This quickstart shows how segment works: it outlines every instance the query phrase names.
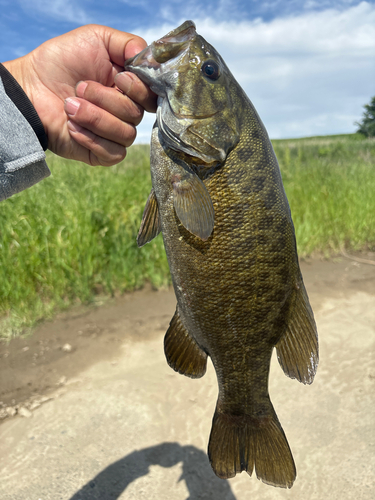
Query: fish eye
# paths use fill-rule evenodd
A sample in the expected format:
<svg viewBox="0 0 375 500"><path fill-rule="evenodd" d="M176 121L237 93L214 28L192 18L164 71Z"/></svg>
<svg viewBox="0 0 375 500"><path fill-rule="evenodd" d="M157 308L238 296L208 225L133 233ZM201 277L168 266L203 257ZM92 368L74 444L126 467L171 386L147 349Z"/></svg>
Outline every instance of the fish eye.
<svg viewBox="0 0 375 500"><path fill-rule="evenodd" d="M218 64L214 61L210 60L203 62L201 69L202 73L208 78L212 80L216 80L219 78L220 74L219 68Z"/></svg>

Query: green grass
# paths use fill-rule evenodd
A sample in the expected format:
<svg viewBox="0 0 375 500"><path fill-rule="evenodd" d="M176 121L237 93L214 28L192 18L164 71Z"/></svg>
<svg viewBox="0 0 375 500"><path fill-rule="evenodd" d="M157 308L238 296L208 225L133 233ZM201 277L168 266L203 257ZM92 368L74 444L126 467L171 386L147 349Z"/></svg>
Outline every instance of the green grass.
<svg viewBox="0 0 375 500"><path fill-rule="evenodd" d="M375 247L375 140L366 139L359 134L318 137L302 139L272 141L279 161L285 187L290 204L295 227L299 254L303 256L319 253L330 255L337 253L343 248L354 250Z"/></svg>
<svg viewBox="0 0 375 500"><path fill-rule="evenodd" d="M133 146L124 162L108 169L100 167L92 168L48 154L48 163L53 174L50 178L0 204L0 336L9 337L58 311L76 304L93 302L98 295L105 297L142 287L148 281L157 289L170 283L169 273L161 237L139 250L135 242L145 202L151 187L149 171L149 146ZM348 249L375 248L375 140L364 139L359 134L273 141L280 165L295 224L299 253L302 257L318 252L328 255L339 251L344 246Z"/></svg>
<svg viewBox="0 0 375 500"><path fill-rule="evenodd" d="M0 203L0 318L3 318L2 335L18 332L25 326L33 325L37 321L73 304L91 302L97 294L111 295L142 287L147 280L156 288L169 284L169 274L162 239L158 238L141 249L137 248L136 239L144 206L151 187L149 171L149 148L145 146L134 146L129 152L126 161L108 169L101 167L94 168L71 161L67 161L50 154L47 160L53 175L36 186Z"/></svg>

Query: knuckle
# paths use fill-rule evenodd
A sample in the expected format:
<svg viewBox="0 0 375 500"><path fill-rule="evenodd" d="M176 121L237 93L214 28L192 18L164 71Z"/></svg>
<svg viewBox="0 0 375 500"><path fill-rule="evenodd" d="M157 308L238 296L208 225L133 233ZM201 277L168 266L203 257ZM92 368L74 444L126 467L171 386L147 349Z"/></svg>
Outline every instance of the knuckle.
<svg viewBox="0 0 375 500"><path fill-rule="evenodd" d="M84 89L84 95L82 95L83 98L88 101L94 104L99 105L102 103L104 97L103 96L103 86L93 81L86 81L87 85ZM77 90L79 90L79 87L77 87Z"/></svg>
<svg viewBox="0 0 375 500"><path fill-rule="evenodd" d="M126 148L124 147L122 152L118 154L116 159L115 160L113 164L119 163L120 162L124 160L126 156L127 152Z"/></svg>
<svg viewBox="0 0 375 500"><path fill-rule="evenodd" d="M116 144L108 147L103 146L103 144L100 144L100 140L98 141L94 139L88 147L90 163L93 166L111 166L116 164L122 161L126 156L127 152L125 147Z"/></svg>
<svg viewBox="0 0 375 500"><path fill-rule="evenodd" d="M127 96L123 96L122 104L121 109L121 118L126 122L130 122L135 125L139 124L143 117L143 113L144 111L142 106Z"/></svg>
<svg viewBox="0 0 375 500"><path fill-rule="evenodd" d="M83 119L85 120L85 125L91 130L99 130L102 120L102 114L99 109L93 108L91 106L87 113Z"/></svg>
<svg viewBox="0 0 375 500"><path fill-rule="evenodd" d="M137 135L137 131L134 125L130 124L127 124L127 125L123 141L126 146L130 146L134 141L135 140Z"/></svg>
<svg viewBox="0 0 375 500"><path fill-rule="evenodd" d="M104 104L106 96L106 88L101 85L99 85L95 84L95 88L91 88L90 91L90 101L101 108L104 107Z"/></svg>
<svg viewBox="0 0 375 500"><path fill-rule="evenodd" d="M93 136L90 141L90 145L92 148L101 147L102 140L103 139L96 135L93 135Z"/></svg>
<svg viewBox="0 0 375 500"><path fill-rule="evenodd" d="M93 151L89 150L89 164L92 166L96 166L100 165L100 163L99 159Z"/></svg>
<svg viewBox="0 0 375 500"><path fill-rule="evenodd" d="M134 125L137 126L142 120L144 113L144 109L139 105L135 103L133 115L134 115Z"/></svg>

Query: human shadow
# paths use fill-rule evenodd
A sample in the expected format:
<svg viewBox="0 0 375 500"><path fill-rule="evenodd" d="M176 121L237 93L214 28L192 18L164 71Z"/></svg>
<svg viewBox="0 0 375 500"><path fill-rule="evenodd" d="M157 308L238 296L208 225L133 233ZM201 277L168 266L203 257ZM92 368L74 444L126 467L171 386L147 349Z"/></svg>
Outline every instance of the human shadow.
<svg viewBox="0 0 375 500"><path fill-rule="evenodd" d="M183 471L178 481L184 480L189 493L187 500L207 499L224 500L237 500L232 492L228 481L217 478L210 467L206 454L194 446L182 446L177 443L163 443L158 445L133 452L121 459L108 466L73 495L70 500L113 500L118 498L133 481L149 473L151 465L158 465L162 467L171 467L182 461Z"/></svg>

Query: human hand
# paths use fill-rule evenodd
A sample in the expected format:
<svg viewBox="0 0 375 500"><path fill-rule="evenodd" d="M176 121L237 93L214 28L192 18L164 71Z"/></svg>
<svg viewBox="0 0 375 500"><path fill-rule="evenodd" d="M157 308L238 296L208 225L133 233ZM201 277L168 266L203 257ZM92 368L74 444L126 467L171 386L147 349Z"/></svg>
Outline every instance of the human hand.
<svg viewBox="0 0 375 500"><path fill-rule="evenodd" d="M85 162L91 165L112 165L122 160L126 154L126 148L132 144L136 136L136 127L142 119L144 109L151 112L156 110L156 96L134 75L129 73L121 74L115 83L115 76L120 72L124 72L124 61L139 52L147 45L142 38L107 27L96 25L88 25L47 41L26 56L4 64L24 90L33 104L43 124L48 136L49 149L60 156Z"/></svg>

